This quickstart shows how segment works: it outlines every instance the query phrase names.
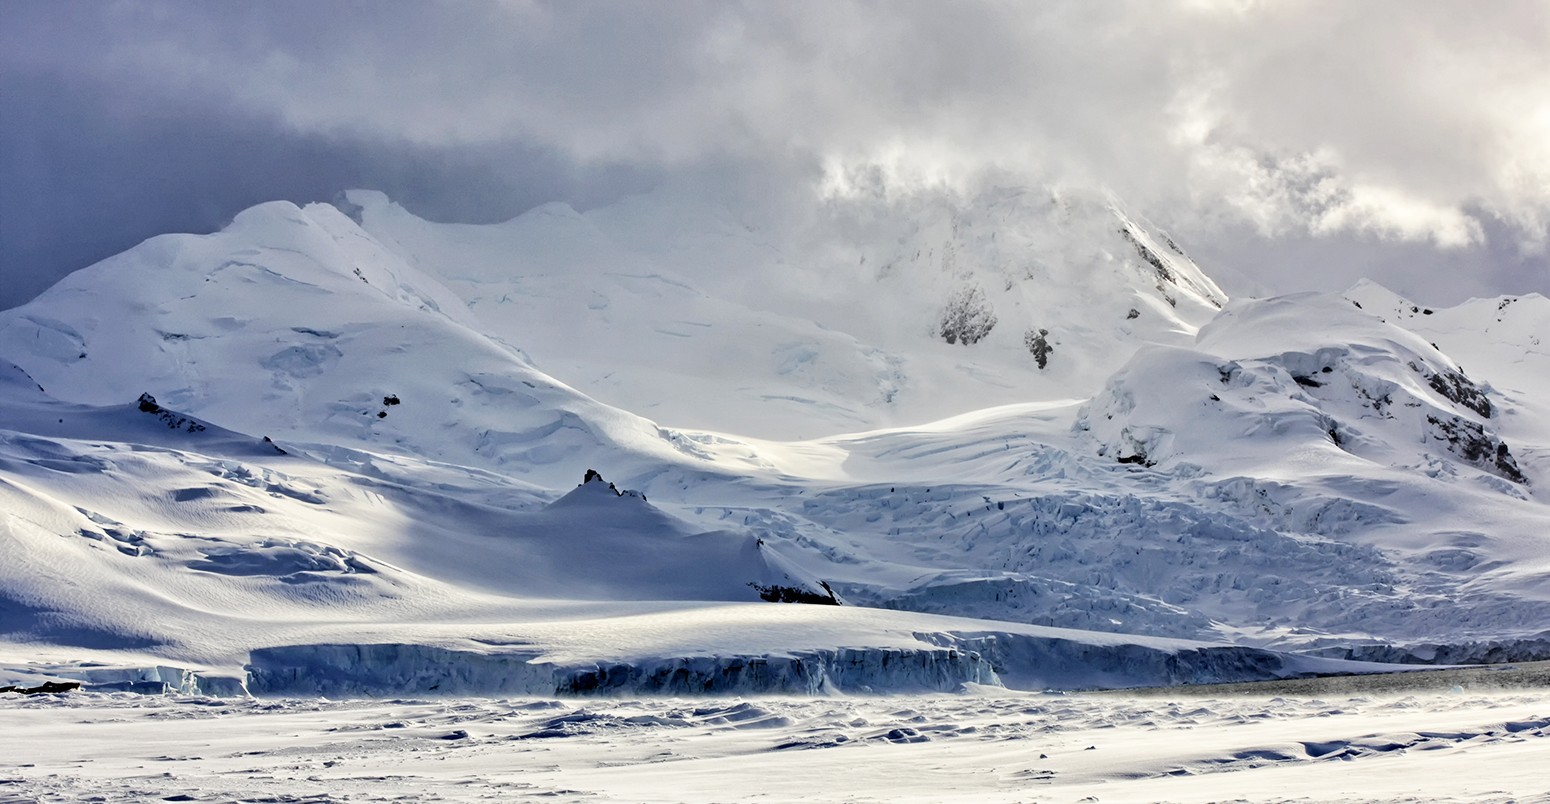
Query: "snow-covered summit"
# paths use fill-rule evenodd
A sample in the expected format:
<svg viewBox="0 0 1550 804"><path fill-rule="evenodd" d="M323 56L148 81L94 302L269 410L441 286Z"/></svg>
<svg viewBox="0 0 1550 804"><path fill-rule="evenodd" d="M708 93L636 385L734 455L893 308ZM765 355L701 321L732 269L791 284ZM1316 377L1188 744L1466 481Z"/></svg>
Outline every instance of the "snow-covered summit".
<svg viewBox="0 0 1550 804"><path fill-rule="evenodd" d="M1499 412L1488 391L1470 378L1457 363L1419 335L1387 322L1337 294L1304 294L1233 303L1201 331L1194 349L1152 347L1139 353L1079 421L1101 441L1100 453L1145 464L1181 459L1203 466L1264 474L1308 458L1317 467L1358 462L1341 470L1361 473L1364 466L1400 467L1425 465L1432 455L1462 463L1519 484L1528 484L1506 443L1495 433Z"/></svg>
<svg viewBox="0 0 1550 804"><path fill-rule="evenodd" d="M0 354L7 355L57 398L102 406L149 392L167 406L228 426L296 441L355 445L440 459L502 467L506 472L557 481L574 473L567 461L584 459L589 450L632 444L630 449L660 456L675 452L651 422L596 402L534 368L520 350L479 330L477 318L436 279L401 260L332 206L277 202L248 209L217 235L164 235L72 275L29 304L0 313Z"/></svg>
<svg viewBox="0 0 1550 804"><path fill-rule="evenodd" d="M1373 314L1414 333L1455 359L1470 375L1489 390L1498 410L1494 418L1499 430L1508 438L1540 445L1550 444L1550 300L1538 293L1470 300L1450 308L1430 308L1414 303L1374 283L1364 280L1342 294ZM1550 470L1542 454L1529 454L1527 459Z"/></svg>
<svg viewBox="0 0 1550 804"><path fill-rule="evenodd" d="M832 198L798 221L749 219L682 191L664 189L581 214L562 204L546 204L505 223L479 226L429 223L373 192L350 191L343 202L373 237L456 292L495 335L522 346L543 368L598 398L670 424L767 437L806 437L941 418L977 407L1088 394L1145 342L1183 343L1227 298L1169 237L1109 198L1073 192L998 189L967 199L933 193L896 199Z"/></svg>

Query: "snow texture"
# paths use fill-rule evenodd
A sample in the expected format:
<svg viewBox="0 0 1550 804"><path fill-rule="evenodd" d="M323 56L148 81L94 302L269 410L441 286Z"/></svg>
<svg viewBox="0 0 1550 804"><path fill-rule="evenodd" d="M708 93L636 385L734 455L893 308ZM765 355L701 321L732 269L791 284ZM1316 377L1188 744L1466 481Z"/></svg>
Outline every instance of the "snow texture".
<svg viewBox="0 0 1550 804"><path fill-rule="evenodd" d="M0 776L0 797L44 801L344 801L351 800L704 802L763 798L782 801L1091 801L1113 802L1308 801L1538 801L1550 795L1543 769L1550 760L1550 723L1543 695L1482 689L1387 695L1129 697L1013 694L979 688L972 695L826 698L545 700L535 699L370 700L154 698L98 693L29 697L0 694L0 752L11 764Z"/></svg>
<svg viewBox="0 0 1550 804"><path fill-rule="evenodd" d="M552 204L493 227L429 224L373 193L350 193L346 207L265 203L213 236L164 235L75 274L0 320L0 680L78 679L93 687L291 694L574 694L945 691L971 684L1029 689L1170 684L1374 669L1343 659L1458 661L1539 657L1550 610L1550 364L1550 301L1531 294L1428 311L1368 282L1341 293L1230 301L1164 234L1111 200L1043 191L999 191L957 202L836 199L799 231L767 231L711 204L665 191L583 214Z"/></svg>

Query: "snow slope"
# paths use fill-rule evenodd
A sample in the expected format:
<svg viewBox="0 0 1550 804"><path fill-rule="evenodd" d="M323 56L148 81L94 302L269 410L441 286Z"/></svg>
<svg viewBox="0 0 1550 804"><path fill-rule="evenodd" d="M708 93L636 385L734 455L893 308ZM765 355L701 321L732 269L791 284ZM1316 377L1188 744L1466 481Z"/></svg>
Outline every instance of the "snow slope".
<svg viewBox="0 0 1550 804"><path fill-rule="evenodd" d="M1363 281L1343 294L1367 310L1421 336L1468 368L1468 373L1486 387L1500 414L1493 417L1496 430L1506 439L1525 445L1516 455L1518 462L1531 464L1539 477L1550 471L1544 446L1550 443L1550 348L1546 322L1550 320L1550 300L1539 294L1471 300L1452 308L1426 309L1370 282Z"/></svg>
<svg viewBox="0 0 1550 804"><path fill-rule="evenodd" d="M504 473L544 479L551 486L576 474L556 461L582 459L592 451L638 453L660 459L674 452L652 423L595 402L532 368L520 351L482 332L461 302L433 279L398 260L331 206L277 202L248 209L217 235L164 235L63 279L44 299L0 316L0 351L22 365L37 382L61 399L98 405L121 404L146 391L169 407L255 433L284 433L291 439L366 445L438 459L500 467Z"/></svg>
<svg viewBox="0 0 1550 804"><path fill-rule="evenodd" d="M820 580L745 528L702 531L633 493L594 478L556 499L492 473L338 447L315 451L249 437L151 404L98 407L54 402L8 366L8 411L32 432L0 432L0 548L9 559L0 570L0 663L25 676L77 678L108 685L167 683L192 690L343 694L770 691L945 690L967 683L1088 686L1266 677L1363 666L1249 649L860 608L754 602L772 587L828 595ZM108 432L134 435L134 441L109 440Z"/></svg>
<svg viewBox="0 0 1550 804"><path fill-rule="evenodd" d="M672 425L701 427L763 437L802 438L935 419L990 405L1090 393L1144 341L1184 342L1227 298L1168 237L1108 199L1071 192L995 190L973 198L833 199L802 223L750 220L698 196L664 189L583 214L561 204L547 204L502 225L445 225L422 221L377 193L352 191L342 203L374 238L463 298L489 331L525 349L541 366L598 398Z"/></svg>
<svg viewBox="0 0 1550 804"><path fill-rule="evenodd" d="M75 274L25 306L0 313L0 538L0 651L12 672L46 676L99 661L98 683L166 683L298 693L937 690L968 683L1076 687L1277 676L1354 666L1263 650L1461 643L1542 645L1550 619L1550 453L1539 340L1550 324L1543 298L1471 303L1427 315L1381 289L1230 302L1166 238L1109 203L1005 191L958 205L924 201L905 211L837 202L791 251L833 256L852 238L867 244L855 265L772 256L770 241L722 216L698 228L665 226L703 208L647 197L583 216L551 206L494 228L430 225L369 194L335 206L259 205L213 236L166 235ZM582 375L591 389L652 408L724 422L770 420L770 432L861 422L874 429L796 441L660 425L554 380L529 358ZM764 252L765 290L715 271L718 259ZM876 402L869 354L902 382L892 401ZM1022 335L1040 321L1054 321L1044 368ZM808 338L792 371L764 360L791 337ZM876 425L938 407L959 415L878 429ZM940 315L953 298L968 304L947 344ZM966 346L988 309L999 323ZM849 605L776 605L760 599L800 599ZM776 265L798 278L776 293Z"/></svg>

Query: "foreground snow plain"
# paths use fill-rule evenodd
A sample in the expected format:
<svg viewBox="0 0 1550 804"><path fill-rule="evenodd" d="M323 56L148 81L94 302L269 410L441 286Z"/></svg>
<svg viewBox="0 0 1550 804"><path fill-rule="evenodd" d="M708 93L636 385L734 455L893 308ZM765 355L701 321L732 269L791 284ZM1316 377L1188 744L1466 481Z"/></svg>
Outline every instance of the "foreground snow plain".
<svg viewBox="0 0 1550 804"><path fill-rule="evenodd" d="M461 698L437 700L207 699L104 694L0 698L0 801L510 801L727 802L731 801L1280 802L1521 802L1550 800L1550 694L1461 689L1400 695L1293 697L1148 697L1018 694L978 687L962 695L829 698L738 698L562 700Z"/></svg>

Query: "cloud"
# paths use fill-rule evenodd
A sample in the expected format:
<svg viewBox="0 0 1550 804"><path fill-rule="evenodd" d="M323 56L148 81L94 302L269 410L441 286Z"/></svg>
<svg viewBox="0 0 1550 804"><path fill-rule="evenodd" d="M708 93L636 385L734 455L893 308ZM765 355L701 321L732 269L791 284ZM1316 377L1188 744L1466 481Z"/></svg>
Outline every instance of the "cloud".
<svg viewBox="0 0 1550 804"><path fill-rule="evenodd" d="M1191 239L1250 250L1305 241L1347 245L1363 256L1386 244L1410 244L1416 272L1474 257L1543 263L1550 222L1550 5L1502 0L1485 8L1445 2L1205 1L1172 3L686 2L641 4L504 2L338 2L65 4L19 1L5 5L2 66L8 75L55 76L153 102L117 113L135 121L157 116L170 98L222 126L257 120L272 142L335 143L335 151L371 154L356 175L414 173L410 194L455 196L444 183L471 172L424 167L487 160L511 185L487 198L586 195L601 201L656 176L683 175L835 192L854 174L880 176L900 193L927 186L970 190L986 182L1027 181L1103 185ZM1550 293L1550 270L1511 273ZM1287 286L1270 271L1239 266L1271 288ZM1398 268L1379 280L1404 285Z"/></svg>

